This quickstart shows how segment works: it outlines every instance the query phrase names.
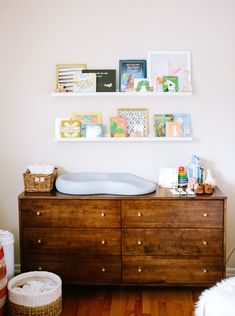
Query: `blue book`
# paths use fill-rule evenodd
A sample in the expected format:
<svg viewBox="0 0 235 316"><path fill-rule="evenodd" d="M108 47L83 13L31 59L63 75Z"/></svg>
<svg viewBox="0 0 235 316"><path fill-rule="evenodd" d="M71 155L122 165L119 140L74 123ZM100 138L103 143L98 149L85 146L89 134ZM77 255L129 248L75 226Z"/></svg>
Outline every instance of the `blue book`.
<svg viewBox="0 0 235 316"><path fill-rule="evenodd" d="M180 122L182 125L182 137L189 137L191 136L190 125L190 117L189 113L174 113L174 121L176 122Z"/></svg>
<svg viewBox="0 0 235 316"><path fill-rule="evenodd" d="M141 78L146 78L147 76L146 60L120 60L119 63L119 91L122 92L133 92L134 90L134 79Z"/></svg>

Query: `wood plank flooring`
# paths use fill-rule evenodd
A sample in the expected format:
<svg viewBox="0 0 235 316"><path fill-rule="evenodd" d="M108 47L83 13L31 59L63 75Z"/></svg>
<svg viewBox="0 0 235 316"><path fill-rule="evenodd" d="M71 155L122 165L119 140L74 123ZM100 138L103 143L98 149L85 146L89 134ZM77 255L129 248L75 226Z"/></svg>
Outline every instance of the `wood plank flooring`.
<svg viewBox="0 0 235 316"><path fill-rule="evenodd" d="M63 287L63 309L62 316L193 316L195 303L197 301L200 294L204 289L202 288L170 288L148 287L124 287L92 286L82 286L75 285L71 286Z"/></svg>

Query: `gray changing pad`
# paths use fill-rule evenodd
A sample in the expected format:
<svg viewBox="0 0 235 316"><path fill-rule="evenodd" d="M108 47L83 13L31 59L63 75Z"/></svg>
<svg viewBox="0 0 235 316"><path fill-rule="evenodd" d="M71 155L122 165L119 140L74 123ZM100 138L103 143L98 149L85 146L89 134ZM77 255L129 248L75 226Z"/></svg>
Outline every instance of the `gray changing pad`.
<svg viewBox="0 0 235 316"><path fill-rule="evenodd" d="M124 173L104 173L82 172L77 173L67 173L63 174L56 179L56 188L59 192L67 194L80 195L102 194L123 195L141 195L151 193L156 191L156 183L132 174Z"/></svg>

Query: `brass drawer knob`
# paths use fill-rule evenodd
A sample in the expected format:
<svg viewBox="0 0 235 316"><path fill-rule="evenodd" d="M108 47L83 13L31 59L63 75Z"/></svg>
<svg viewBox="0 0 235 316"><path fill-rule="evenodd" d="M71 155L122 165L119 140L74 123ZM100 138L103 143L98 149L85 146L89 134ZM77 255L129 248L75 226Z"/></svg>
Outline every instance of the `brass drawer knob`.
<svg viewBox="0 0 235 316"><path fill-rule="evenodd" d="M205 268L203 268L203 272L206 273L209 271Z"/></svg>
<svg viewBox="0 0 235 316"><path fill-rule="evenodd" d="M205 240L203 240L203 245L207 245L209 243Z"/></svg>
<svg viewBox="0 0 235 316"><path fill-rule="evenodd" d="M104 241L103 239L101 242L102 245L105 245L106 243L105 239Z"/></svg>
<svg viewBox="0 0 235 316"><path fill-rule="evenodd" d="M204 218L205 217L208 217L208 214L207 213L203 213Z"/></svg>
<svg viewBox="0 0 235 316"><path fill-rule="evenodd" d="M139 273L143 271L142 270L141 267L138 267L138 271Z"/></svg>
<svg viewBox="0 0 235 316"><path fill-rule="evenodd" d="M37 216L41 216L41 212L39 211L37 211L36 214Z"/></svg>
<svg viewBox="0 0 235 316"><path fill-rule="evenodd" d="M103 266L101 270L102 272L106 272L106 270Z"/></svg>
<svg viewBox="0 0 235 316"><path fill-rule="evenodd" d="M38 270L41 271L42 271L42 267L38 267Z"/></svg>
<svg viewBox="0 0 235 316"><path fill-rule="evenodd" d="M102 216L100 217L105 217L106 215L104 211L102 211L100 215Z"/></svg>
<svg viewBox="0 0 235 316"><path fill-rule="evenodd" d="M139 239L137 242L138 245L141 245L142 243L141 239L140 241Z"/></svg>
<svg viewBox="0 0 235 316"><path fill-rule="evenodd" d="M38 239L37 243L38 241L38 244L41 244L42 240L40 239Z"/></svg>
<svg viewBox="0 0 235 316"><path fill-rule="evenodd" d="M141 217L143 215L141 214L143 213L139 212L137 213L138 217Z"/></svg>

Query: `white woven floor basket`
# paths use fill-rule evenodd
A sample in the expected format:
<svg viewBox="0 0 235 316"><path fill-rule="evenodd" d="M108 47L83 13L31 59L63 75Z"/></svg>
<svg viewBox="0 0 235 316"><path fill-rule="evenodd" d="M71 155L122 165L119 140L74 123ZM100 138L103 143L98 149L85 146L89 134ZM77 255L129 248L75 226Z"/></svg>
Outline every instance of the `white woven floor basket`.
<svg viewBox="0 0 235 316"><path fill-rule="evenodd" d="M25 315L50 316L54 316L61 315L62 309L62 282L59 276L55 274L50 272L40 271L34 271L32 272L23 273L11 279L8 283L8 299L9 315L16 316ZM29 281L40 281L47 280L49 279L55 283L55 287L48 291L39 294L35 294L29 295L14 292L12 289L15 287L21 286L25 284Z"/></svg>

